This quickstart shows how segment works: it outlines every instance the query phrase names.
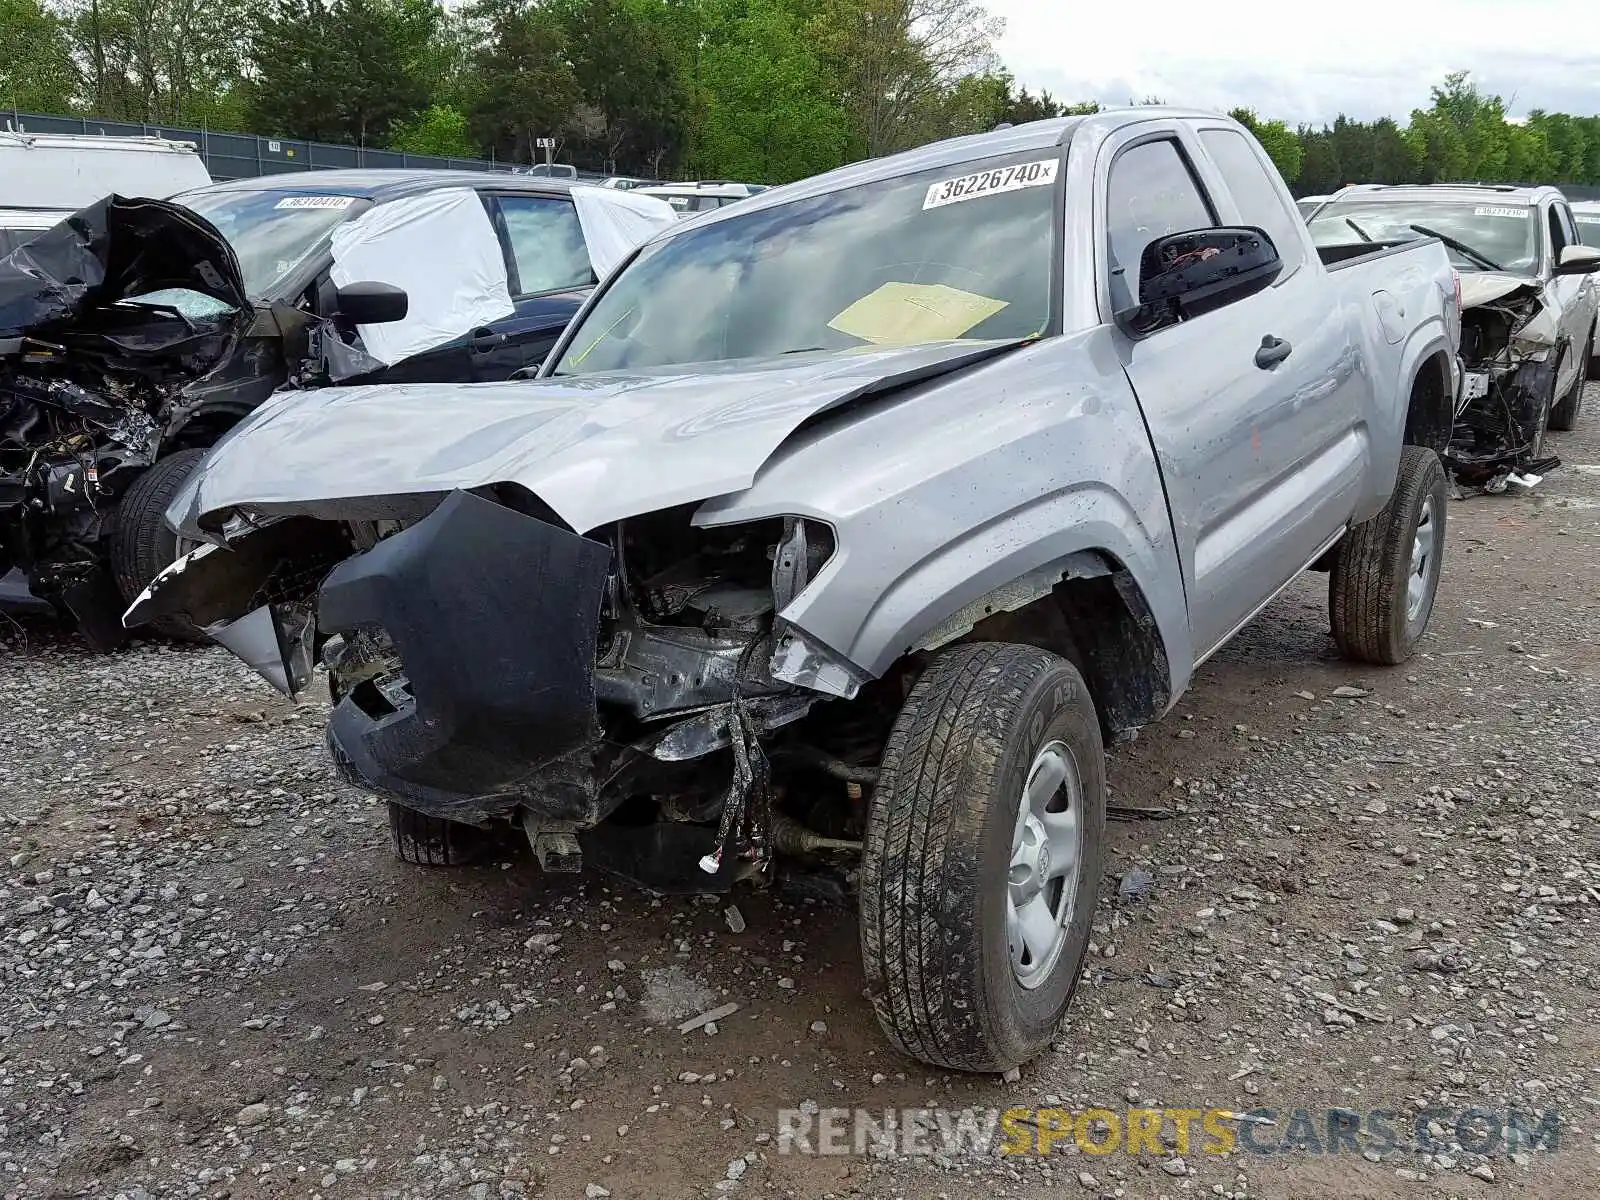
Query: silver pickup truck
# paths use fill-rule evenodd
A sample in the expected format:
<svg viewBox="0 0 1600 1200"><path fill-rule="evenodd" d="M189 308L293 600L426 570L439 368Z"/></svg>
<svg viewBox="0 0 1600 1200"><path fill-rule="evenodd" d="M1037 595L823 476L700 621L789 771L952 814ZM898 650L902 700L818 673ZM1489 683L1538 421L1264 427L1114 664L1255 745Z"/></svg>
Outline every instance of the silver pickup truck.
<svg viewBox="0 0 1600 1200"><path fill-rule="evenodd" d="M1038 1052L1067 1008L1086 952L1104 858L1105 745L1164 715L1206 658L1307 567L1329 571L1331 631L1347 656L1386 665L1409 657L1428 623L1444 547L1446 483L1437 453L1451 433L1459 312L1444 246L1425 241L1324 265L1265 152L1230 118L1142 108L1012 127L842 169L686 221L649 243L584 306L535 381L465 386L377 386L277 394L214 449L170 512L184 536L205 542L151 584L126 621L184 614L288 693L303 690L323 663L332 695L329 748L347 779L388 799L400 855L425 864L469 860L496 831L519 830L546 871L598 867L664 893L771 880L777 860L857 886L866 980L884 1030L908 1054L956 1069L1004 1070Z"/></svg>

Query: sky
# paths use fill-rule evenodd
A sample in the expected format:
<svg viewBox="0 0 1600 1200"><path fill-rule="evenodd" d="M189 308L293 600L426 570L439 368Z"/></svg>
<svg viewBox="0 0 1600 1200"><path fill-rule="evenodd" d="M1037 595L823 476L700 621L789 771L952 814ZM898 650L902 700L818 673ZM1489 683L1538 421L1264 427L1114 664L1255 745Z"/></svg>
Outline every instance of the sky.
<svg viewBox="0 0 1600 1200"><path fill-rule="evenodd" d="M1057 99L1121 104L1148 96L1208 109L1253 108L1261 118L1319 125L1342 113L1361 120L1390 115L1404 124L1412 110L1430 104L1429 90L1452 70L1468 70L1482 91L1502 95L1513 118L1536 108L1582 115L1600 114L1600 0L1324 0L1296 5L1286 0L1148 0L1127 4L1074 0L982 0L986 8L1007 23L996 47L1007 69L1029 90L1048 89Z"/></svg>

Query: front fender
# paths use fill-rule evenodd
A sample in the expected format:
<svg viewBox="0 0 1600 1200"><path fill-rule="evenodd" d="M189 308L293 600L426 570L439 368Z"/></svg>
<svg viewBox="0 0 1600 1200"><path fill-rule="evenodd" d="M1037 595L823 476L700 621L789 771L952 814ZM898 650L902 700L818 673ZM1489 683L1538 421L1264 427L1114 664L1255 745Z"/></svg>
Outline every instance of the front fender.
<svg viewBox="0 0 1600 1200"><path fill-rule="evenodd" d="M781 447L747 491L706 503L695 516L696 525L720 525L790 513L831 524L838 546L832 558L780 616L868 676L877 676L970 603L1086 551L1097 551L1121 564L1142 591L1166 652L1173 697L1186 685L1193 661L1186 600L1159 470L1137 404L1101 330L1038 343L987 366L909 395L862 408L818 425Z"/></svg>

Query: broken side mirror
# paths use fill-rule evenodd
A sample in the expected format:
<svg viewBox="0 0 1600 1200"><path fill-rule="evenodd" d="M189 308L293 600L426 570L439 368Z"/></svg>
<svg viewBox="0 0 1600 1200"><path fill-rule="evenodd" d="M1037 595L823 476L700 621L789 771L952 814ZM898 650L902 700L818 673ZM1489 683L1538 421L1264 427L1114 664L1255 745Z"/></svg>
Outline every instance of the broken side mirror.
<svg viewBox="0 0 1600 1200"><path fill-rule="evenodd" d="M1217 227L1163 236L1149 243L1141 254L1139 304L1116 314L1117 323L1131 336L1140 337L1180 320L1187 319L1255 294L1270 285L1282 273L1283 263L1270 237L1262 229L1251 227Z"/></svg>
<svg viewBox="0 0 1600 1200"><path fill-rule="evenodd" d="M335 296L337 317L352 325L369 325L390 323L402 320L407 316L409 305L407 292L395 285L372 281L360 281L336 288Z"/></svg>
<svg viewBox="0 0 1600 1200"><path fill-rule="evenodd" d="M1563 248L1554 273L1559 276L1584 274L1600 271L1600 248L1583 245L1574 245Z"/></svg>

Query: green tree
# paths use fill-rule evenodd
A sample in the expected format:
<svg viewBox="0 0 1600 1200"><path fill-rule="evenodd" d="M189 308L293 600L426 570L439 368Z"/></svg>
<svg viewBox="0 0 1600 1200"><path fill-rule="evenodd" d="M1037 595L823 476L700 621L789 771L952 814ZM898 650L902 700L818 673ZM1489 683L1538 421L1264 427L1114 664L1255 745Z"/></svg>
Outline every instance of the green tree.
<svg viewBox="0 0 1600 1200"><path fill-rule="evenodd" d="M67 22L36 0L0 0L0 108L64 114L72 109L79 86Z"/></svg>
<svg viewBox="0 0 1600 1200"><path fill-rule="evenodd" d="M82 68L85 105L97 116L155 124L192 124L237 127L243 115L242 63L247 51L250 7L247 0L72 0L63 11L71 27L76 59Z"/></svg>
<svg viewBox="0 0 1600 1200"><path fill-rule="evenodd" d="M998 67L992 44L1004 25L973 0L824 0L815 6L806 37L817 47L849 116L860 153L871 158L924 143L944 116L944 106L951 92L967 75L995 73Z"/></svg>
<svg viewBox="0 0 1600 1200"><path fill-rule="evenodd" d="M782 0L748 0L735 10L730 6L710 31L695 68L704 115L695 146L694 171L701 175L771 183L786 182L824 171L847 161L853 144L849 115L833 91L829 75L807 41L801 6Z"/></svg>
<svg viewBox="0 0 1600 1200"><path fill-rule="evenodd" d="M1286 182L1291 184L1300 176L1303 152L1299 138L1281 121L1261 121L1252 110L1245 108L1235 108L1228 114L1247 128L1261 144Z"/></svg>
<svg viewBox="0 0 1600 1200"><path fill-rule="evenodd" d="M448 157L476 157L480 151L470 134L467 115L452 105L433 104L412 120L396 125L390 144L392 149L414 154Z"/></svg>
<svg viewBox="0 0 1600 1200"><path fill-rule="evenodd" d="M581 98L562 24L550 7L525 0L480 0L464 11L470 42L468 80L464 87L466 110L473 139L497 158L514 162L533 162L536 138L556 136L568 123Z"/></svg>
<svg viewBox="0 0 1600 1200"><path fill-rule="evenodd" d="M684 143L688 97L680 71L679 48L670 21L684 16L662 0L555 0L554 13L561 24L581 102L563 129L567 137L566 158L601 170L658 175L664 163L678 158Z"/></svg>
<svg viewBox="0 0 1600 1200"><path fill-rule="evenodd" d="M250 42L255 68L250 90L249 117L257 132L356 144L387 145L393 129L413 120L429 103L427 74L435 40L442 27L442 11L430 0L275 0L257 13Z"/></svg>

